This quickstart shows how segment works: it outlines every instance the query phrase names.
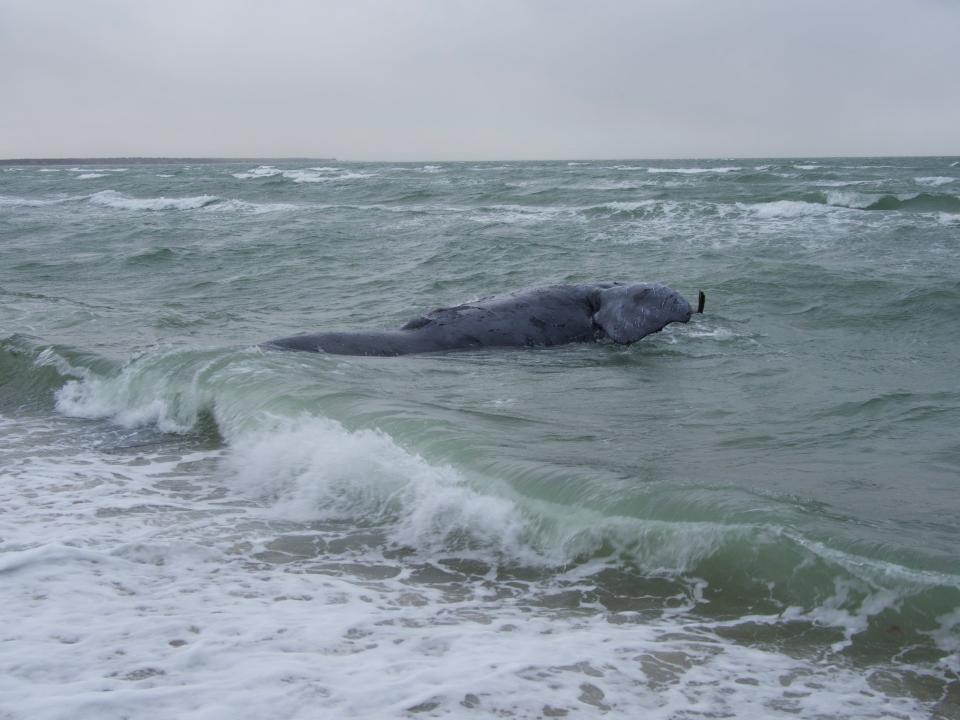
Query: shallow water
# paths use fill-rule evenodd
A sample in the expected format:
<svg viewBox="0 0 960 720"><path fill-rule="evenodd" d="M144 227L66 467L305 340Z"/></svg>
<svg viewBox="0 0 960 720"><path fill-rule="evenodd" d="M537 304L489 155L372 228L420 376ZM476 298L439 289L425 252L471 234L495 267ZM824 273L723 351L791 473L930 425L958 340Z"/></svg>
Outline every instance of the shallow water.
<svg viewBox="0 0 960 720"><path fill-rule="evenodd" d="M960 717L960 440L960 387L955 376L960 337L960 162L956 158L844 159L551 163L160 165L0 168L0 600L10 621L0 631L0 714L18 718L208 717L652 717ZM602 280L659 281L708 300L705 314L626 348L607 344L370 359L263 351L258 342L304 330L394 327L432 308L532 285Z"/></svg>

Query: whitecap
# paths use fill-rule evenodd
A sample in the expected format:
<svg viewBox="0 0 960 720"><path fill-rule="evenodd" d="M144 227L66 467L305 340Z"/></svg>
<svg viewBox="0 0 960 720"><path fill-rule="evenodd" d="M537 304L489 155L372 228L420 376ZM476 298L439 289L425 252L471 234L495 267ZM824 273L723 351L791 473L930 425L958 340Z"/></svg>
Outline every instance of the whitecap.
<svg viewBox="0 0 960 720"><path fill-rule="evenodd" d="M112 190L107 190L96 193L90 197L90 201L95 204L121 210L147 211L184 210L198 209L218 201L217 196L205 195L177 198L158 197L154 198L133 198Z"/></svg>
<svg viewBox="0 0 960 720"><path fill-rule="evenodd" d="M914 181L918 184L930 187L937 187L955 182L955 178L942 176L931 176L929 177L915 177Z"/></svg>
<svg viewBox="0 0 960 720"><path fill-rule="evenodd" d="M73 200L84 199L88 196L77 196L54 198L28 198L13 196L0 196L0 207L4 206L15 207L39 207L64 203Z"/></svg>
<svg viewBox="0 0 960 720"><path fill-rule="evenodd" d="M353 172L346 171L339 168L320 167L306 169L285 171L282 173L285 178L292 180L296 183L317 183L336 182L346 180L365 179L378 176L378 173Z"/></svg>
<svg viewBox="0 0 960 720"><path fill-rule="evenodd" d="M204 207L204 210L215 212L230 211L242 212L252 214L259 214L273 212L293 210L298 206L287 203L258 203L250 202L234 199L230 199L220 202L212 203Z"/></svg>
<svg viewBox="0 0 960 720"><path fill-rule="evenodd" d="M827 203L832 206L843 207L857 209L865 209L877 201L877 196L854 192L846 191L830 191L826 193Z"/></svg>
<svg viewBox="0 0 960 720"><path fill-rule="evenodd" d="M451 542L465 542L511 555L522 554L527 545L523 538L527 524L518 507L510 499L476 491L462 474L449 466L433 465L397 445L385 434L376 430L349 431L327 418L305 417L297 421L280 421L274 430L263 429L237 438L229 463L236 475L234 482L246 492L269 498L276 517L304 521L350 517L394 519L391 535L395 543L424 550L448 548Z"/></svg>
<svg viewBox="0 0 960 720"><path fill-rule="evenodd" d="M830 206L818 203L812 203L801 201L781 200L772 202L753 204L737 203L737 207L748 211L763 219L784 218L791 218L815 215L822 215L833 210Z"/></svg>
<svg viewBox="0 0 960 720"><path fill-rule="evenodd" d="M652 209L664 204L657 200L649 199L650 200L632 201L612 201L595 207L599 209L608 209L617 212L633 212L642 209Z"/></svg>
<svg viewBox="0 0 960 720"><path fill-rule="evenodd" d="M84 179L92 179L105 177L108 175L105 173L82 173L84 174L77 175L75 179L81 180Z"/></svg>
<svg viewBox="0 0 960 720"><path fill-rule="evenodd" d="M565 185L563 189L576 190L594 190L598 191L617 190L630 190L642 187L653 187L660 186L660 183L654 180L640 180L618 181L597 180L593 182L582 184Z"/></svg>
<svg viewBox="0 0 960 720"><path fill-rule="evenodd" d="M882 180L822 180L811 184L821 187L845 187L861 185L881 185L890 181L880 179Z"/></svg>
<svg viewBox="0 0 960 720"><path fill-rule="evenodd" d="M651 167L646 168L648 173L665 173L688 174L695 174L716 173L723 174L740 170L743 168L736 166L731 166L727 167L703 168L700 167L688 168L673 168Z"/></svg>
<svg viewBox="0 0 960 720"><path fill-rule="evenodd" d="M126 172L127 168L100 168L96 167L90 168L83 168L76 167L68 169L69 172L82 173L87 173L93 171L101 173L118 172Z"/></svg>
<svg viewBox="0 0 960 720"><path fill-rule="evenodd" d="M233 177L239 179L244 179L270 177L280 174L282 171L274 167L266 165L262 165L245 172L232 174Z"/></svg>
<svg viewBox="0 0 960 720"><path fill-rule="evenodd" d="M575 208L559 206L542 206L534 207L508 204L490 206L478 209L476 213L471 215L469 219L473 221L485 223L526 224L534 224L548 221L562 215L573 215L577 212Z"/></svg>

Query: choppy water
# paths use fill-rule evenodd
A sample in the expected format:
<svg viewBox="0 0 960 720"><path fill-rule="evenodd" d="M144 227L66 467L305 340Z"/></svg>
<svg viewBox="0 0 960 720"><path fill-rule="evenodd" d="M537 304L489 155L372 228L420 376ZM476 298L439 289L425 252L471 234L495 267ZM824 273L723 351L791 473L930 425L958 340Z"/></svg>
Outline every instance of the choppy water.
<svg viewBox="0 0 960 720"><path fill-rule="evenodd" d="M140 166L0 169L0 714L10 718L636 717L960 717L960 380L960 160L929 158L646 162ZM603 280L661 281L690 296L707 291L707 314L629 347L591 345L385 358L356 358L262 351L258 342L303 330L394 327L425 310L530 285Z"/></svg>

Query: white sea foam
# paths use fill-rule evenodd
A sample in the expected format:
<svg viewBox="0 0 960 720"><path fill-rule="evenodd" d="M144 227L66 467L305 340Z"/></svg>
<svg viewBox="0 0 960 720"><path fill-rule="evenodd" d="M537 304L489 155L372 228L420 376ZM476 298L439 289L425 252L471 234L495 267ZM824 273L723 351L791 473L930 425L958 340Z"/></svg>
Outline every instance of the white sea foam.
<svg viewBox="0 0 960 720"><path fill-rule="evenodd" d="M439 173L443 172L443 168L438 165L425 165L418 169L421 172L432 174Z"/></svg>
<svg viewBox="0 0 960 720"><path fill-rule="evenodd" d="M702 338L706 338L718 340L731 340L740 336L729 328L724 327L706 328L700 327L686 333L687 337Z"/></svg>
<svg viewBox="0 0 960 720"><path fill-rule="evenodd" d="M655 180L627 180L623 181L603 180L596 180L588 183L567 185L563 188L573 190L597 190L601 191L614 190L629 190L644 187L655 187L662 186L661 183Z"/></svg>
<svg viewBox="0 0 960 720"><path fill-rule="evenodd" d="M201 208L217 201L217 196L205 195L177 198L158 197L154 198L134 198L112 190L106 190L94 194L90 197L90 201L95 204L121 210L148 211L185 210Z"/></svg>
<svg viewBox="0 0 960 720"><path fill-rule="evenodd" d="M122 172L126 172L128 168L100 168L96 167L92 168L85 168L76 167L68 169L69 172L80 173L86 173L94 171L100 173Z"/></svg>
<svg viewBox="0 0 960 720"><path fill-rule="evenodd" d="M50 204L55 202L47 199L18 197L12 196L6 196L0 195L0 207L38 207Z"/></svg>
<svg viewBox="0 0 960 720"><path fill-rule="evenodd" d="M107 177L107 173L84 173L76 176L76 179L93 179L98 178Z"/></svg>
<svg viewBox="0 0 960 720"><path fill-rule="evenodd" d="M30 198L11 196L0 196L0 207L6 206L15 207L42 207L50 205L56 205L77 200L86 199L87 196L69 196L50 198Z"/></svg>
<svg viewBox="0 0 960 720"><path fill-rule="evenodd" d="M589 565L543 579L498 583L497 568L475 578L456 575L439 554L414 563L385 555L372 539L354 542L354 552L329 550L327 545L347 542L333 531L271 520L277 509L254 499L268 492L290 500L291 487L311 504L309 479L326 483L344 472L351 442L362 445L362 468L390 484L407 472L441 494L447 482L463 491L462 478L433 476L434 471L403 457L389 441L361 433L344 440L344 450L323 439L315 455L297 446L303 482L294 477L280 447L249 448L257 467L245 467L240 456L227 464L235 471L209 472L222 461L218 452L161 458L80 451L49 460L27 459L0 477L0 503L4 508L0 602L13 622L4 626L0 671L4 711L11 717L31 720L198 717L407 717L412 715L535 718L566 713L568 717L673 718L709 712L733 717L922 717L929 708L898 693L884 694L839 654L807 660L725 639L742 622L751 627L813 620L790 607L780 616L759 616L708 624L685 616L690 603L702 601L702 587L675 599L676 608L659 614L605 611L587 601L594 584ZM830 609L828 600L819 617L824 626L860 627L863 617ZM955 641L956 617L941 616L937 635L945 646ZM366 490L343 483L339 497L367 504ZM549 600L566 595L586 598L576 609L565 610ZM299 427L306 441L318 439L307 422ZM457 494L450 502L472 502L472 495ZM464 508L450 508L456 520L466 517ZM441 581L416 580L434 572Z"/></svg>
<svg viewBox="0 0 960 720"><path fill-rule="evenodd" d="M918 184L930 187L937 187L948 184L953 183L956 178L941 176L933 176L929 177L917 177L913 180Z"/></svg>
<svg viewBox="0 0 960 720"><path fill-rule="evenodd" d="M235 452L229 457L239 486L248 494L268 497L278 518L302 520L353 518L379 518L393 521L389 536L399 544L434 552L462 543L513 556L526 547L523 536L527 524L515 504L508 499L476 491L460 473L451 468L433 466L396 445L388 436L376 431L347 432L341 425L327 419L306 417L295 421L281 421L274 429L237 437Z"/></svg>
<svg viewBox="0 0 960 720"><path fill-rule="evenodd" d="M706 603L703 581L682 586L662 609L608 609L597 601L598 572L610 567L603 558L567 565L572 558L611 548L666 579L699 566L734 536L746 547L766 548L786 531L695 522L653 522L530 501L489 479L427 460L377 430L350 430L326 417L266 415L246 361L211 352L147 355L110 377L79 370L51 349L36 360L81 377L57 394L58 408L69 413L183 430L202 408L211 408L229 445L220 450L179 454L168 447L103 451L74 448L44 457L35 450L0 471L0 606L18 622L3 627L0 673L4 710L14 718L195 717L371 717L450 716L535 718L566 711L569 717L674 718L709 711L735 717L923 717L930 707L899 692L884 693L842 654L851 637L899 600L881 587L853 603L848 580L814 608L711 621L695 614ZM793 657L766 644L729 640L730 634L755 634L758 627L791 627L834 638L815 658ZM869 586L892 572L795 537L817 562L839 563ZM950 653L960 615L949 612L938 617L933 639ZM23 427L21 442L37 449L40 437L65 438L61 427ZM937 583L911 576L903 581L923 588ZM1 423L6 441L17 434ZM512 579L518 560L527 568ZM476 567L457 569L467 557Z"/></svg>
<svg viewBox="0 0 960 720"><path fill-rule="evenodd" d="M352 172L338 168L326 167L320 167L307 169L283 171L282 176L297 183L329 183L350 180L366 179L378 176L378 173Z"/></svg>
<svg viewBox="0 0 960 720"><path fill-rule="evenodd" d="M549 221L562 216L576 217L577 213L575 208L560 206L530 206L505 204L491 206L471 212L469 219L476 222L485 223L536 224Z"/></svg>
<svg viewBox="0 0 960 720"><path fill-rule="evenodd" d="M258 214L296 209L296 206L288 203L256 203L233 199L224 200L216 196L206 195L177 198L160 197L154 198L133 198L112 190L97 192L89 198L92 203L120 210L145 211L203 210L209 212L239 212Z"/></svg>
<svg viewBox="0 0 960 720"><path fill-rule="evenodd" d="M737 203L737 207L753 214L762 219L785 218L793 218L807 216L823 215L834 210L828 205L800 201L782 200L763 203L753 204Z"/></svg>
<svg viewBox="0 0 960 720"><path fill-rule="evenodd" d="M868 207L878 200L878 196L868 194L846 191L829 191L826 195L828 204L834 206L858 209L863 209Z"/></svg>
<svg viewBox="0 0 960 720"><path fill-rule="evenodd" d="M252 214L260 214L274 212L288 211L297 209L297 205L289 203L258 203L250 202L234 199L230 199L206 206L203 210L214 212L225 212L234 211Z"/></svg>
<svg viewBox="0 0 960 720"><path fill-rule="evenodd" d="M697 167L693 168L673 168L651 167L646 168L648 173L664 173L687 174L697 174L716 173L723 174L741 170L741 167L734 166L726 167L701 168Z"/></svg>
<svg viewBox="0 0 960 720"><path fill-rule="evenodd" d="M116 376L104 377L85 372L78 375L52 351L41 359L43 364L54 364L62 374L79 378L65 383L56 393L56 408L67 417L108 418L129 429L151 425L168 432L186 432L196 425L203 409L214 408L220 430L233 447L228 462L237 488L266 502L274 519L303 521L376 519L387 524L392 543L431 552L458 546L461 551L474 550L491 559L504 558L527 564L561 564L595 551L606 542L631 555L642 567L673 573L684 572L717 550L727 540L749 530L705 523L681 524L602 516L592 511L542 505L535 510L491 478L472 478L451 467L432 465L376 430L350 432L332 420L307 415L292 419L258 414L247 408L248 396L217 391L245 373L243 365L223 369L218 380L209 375L219 365L217 354L198 361L174 354L161 354L144 363L130 363ZM187 364L174 374L169 370Z"/></svg>
<svg viewBox="0 0 960 720"><path fill-rule="evenodd" d="M281 170L271 166L259 166L246 172L232 174L233 177L239 179L244 179L270 177L281 174Z"/></svg>
<svg viewBox="0 0 960 720"><path fill-rule="evenodd" d="M610 209L619 212L624 211L629 212L638 210L659 207L662 202L654 199L634 201L612 201L597 207Z"/></svg>
<svg viewBox="0 0 960 720"><path fill-rule="evenodd" d="M890 180L881 179L876 180L822 180L810 183L818 187L845 187L863 185L882 185L889 184Z"/></svg>
<svg viewBox="0 0 960 720"><path fill-rule="evenodd" d="M792 166L795 168L806 171L819 169L823 166L816 164L808 164L804 165L796 164Z"/></svg>

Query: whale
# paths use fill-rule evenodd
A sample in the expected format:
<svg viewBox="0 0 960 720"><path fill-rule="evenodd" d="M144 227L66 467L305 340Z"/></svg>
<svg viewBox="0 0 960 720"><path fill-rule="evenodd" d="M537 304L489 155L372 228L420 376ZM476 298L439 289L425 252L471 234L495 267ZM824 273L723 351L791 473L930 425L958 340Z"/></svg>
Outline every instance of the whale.
<svg viewBox="0 0 960 720"><path fill-rule="evenodd" d="M607 282L590 284L562 284L530 288L482 298L456 306L439 308L411 320L397 330L332 331L300 334L266 341L262 346L268 349L317 352L341 355L370 356L388 356L507 347L547 347L575 343L607 342L628 345L662 329L670 323L688 323L694 311L689 302L676 290L658 283ZM705 294L699 290L696 313L704 312Z"/></svg>

